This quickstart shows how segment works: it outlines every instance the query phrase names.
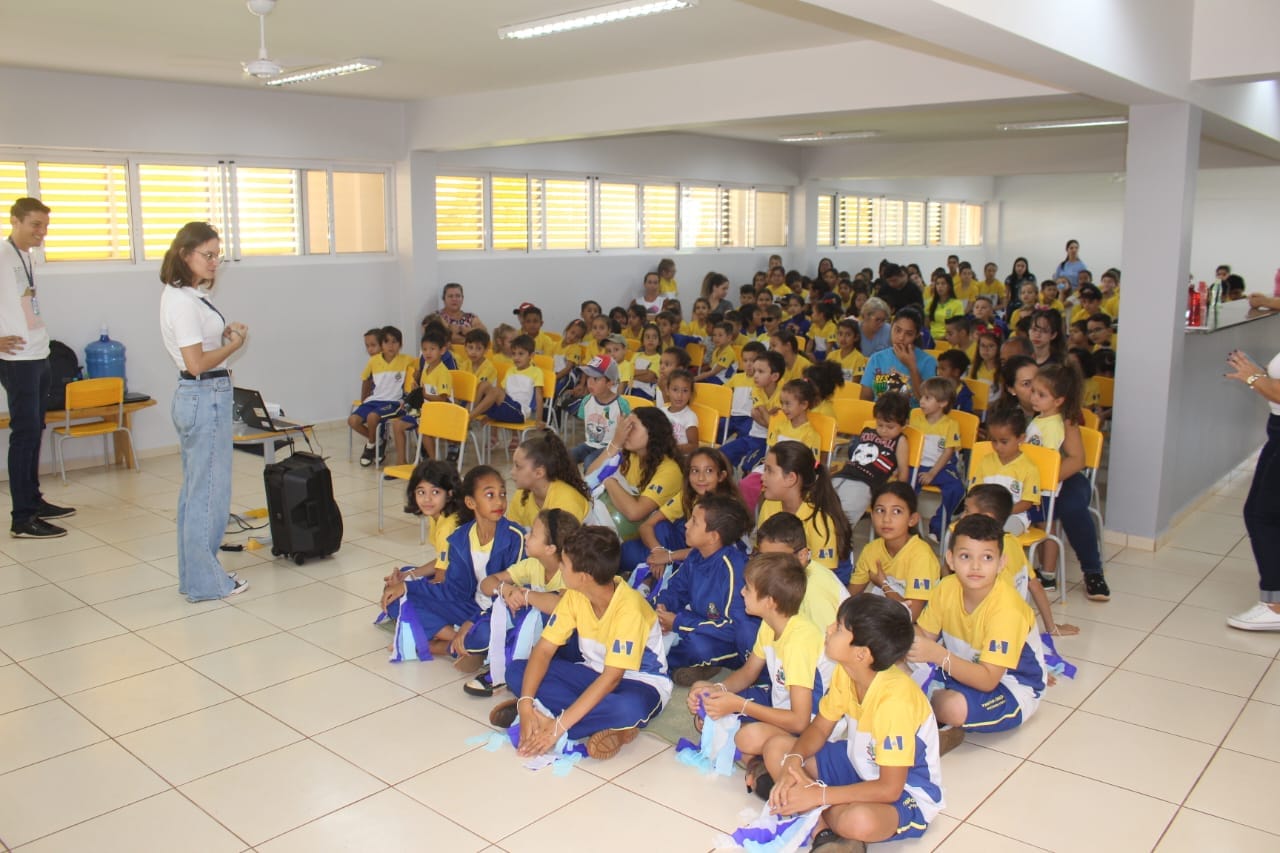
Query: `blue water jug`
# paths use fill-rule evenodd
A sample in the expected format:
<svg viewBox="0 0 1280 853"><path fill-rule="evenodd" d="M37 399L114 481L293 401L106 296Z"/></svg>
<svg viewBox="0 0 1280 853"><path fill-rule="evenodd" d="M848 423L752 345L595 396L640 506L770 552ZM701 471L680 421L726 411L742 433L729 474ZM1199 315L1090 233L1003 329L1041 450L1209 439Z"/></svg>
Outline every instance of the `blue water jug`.
<svg viewBox="0 0 1280 853"><path fill-rule="evenodd" d="M107 326L103 325L100 331L100 337L97 341L89 343L85 348L85 364L89 378L119 377L127 382L125 368L126 357L124 344L109 338Z"/></svg>

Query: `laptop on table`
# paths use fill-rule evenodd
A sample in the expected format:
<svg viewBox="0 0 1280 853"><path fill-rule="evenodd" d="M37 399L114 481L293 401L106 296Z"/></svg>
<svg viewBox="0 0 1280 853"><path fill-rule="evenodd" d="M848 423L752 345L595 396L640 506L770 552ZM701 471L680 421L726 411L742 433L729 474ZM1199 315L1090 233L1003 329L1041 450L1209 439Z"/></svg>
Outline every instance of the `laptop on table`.
<svg viewBox="0 0 1280 853"><path fill-rule="evenodd" d="M236 418L249 427L268 432L280 432L308 428L311 424L303 424L280 418L272 417L260 393L256 390L234 387L234 406Z"/></svg>

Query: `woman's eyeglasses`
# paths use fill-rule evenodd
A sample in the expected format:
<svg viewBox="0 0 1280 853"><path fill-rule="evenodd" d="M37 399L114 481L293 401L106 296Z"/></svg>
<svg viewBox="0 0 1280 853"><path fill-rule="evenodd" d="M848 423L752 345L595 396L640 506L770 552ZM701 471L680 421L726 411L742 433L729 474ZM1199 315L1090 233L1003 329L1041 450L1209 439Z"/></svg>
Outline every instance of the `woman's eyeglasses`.
<svg viewBox="0 0 1280 853"><path fill-rule="evenodd" d="M196 250L194 253L202 257L209 263L221 263L225 261L225 257L214 252L200 251Z"/></svg>

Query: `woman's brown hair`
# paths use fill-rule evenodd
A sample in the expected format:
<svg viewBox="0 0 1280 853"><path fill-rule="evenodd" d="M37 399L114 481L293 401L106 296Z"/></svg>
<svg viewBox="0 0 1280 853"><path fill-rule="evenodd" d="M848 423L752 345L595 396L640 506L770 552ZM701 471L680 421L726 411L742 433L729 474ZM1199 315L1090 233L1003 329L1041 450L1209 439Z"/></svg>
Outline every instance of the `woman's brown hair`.
<svg viewBox="0 0 1280 853"><path fill-rule="evenodd" d="M200 282L194 280L194 275L185 259L198 247L211 240L220 239L218 232L208 222L188 222L178 231L164 256L160 270L160 280L165 284L177 287L197 286Z"/></svg>

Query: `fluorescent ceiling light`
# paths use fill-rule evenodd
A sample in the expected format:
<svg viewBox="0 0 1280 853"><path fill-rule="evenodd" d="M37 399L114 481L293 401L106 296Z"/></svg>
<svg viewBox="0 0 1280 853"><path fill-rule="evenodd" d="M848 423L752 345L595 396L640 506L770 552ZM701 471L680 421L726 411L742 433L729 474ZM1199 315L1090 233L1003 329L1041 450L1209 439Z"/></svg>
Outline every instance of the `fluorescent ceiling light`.
<svg viewBox="0 0 1280 853"><path fill-rule="evenodd" d="M379 68L382 64L382 60L367 58L359 58L285 73L267 80L265 86L280 86L313 81L352 74Z"/></svg>
<svg viewBox="0 0 1280 853"><path fill-rule="evenodd" d="M694 7L699 0L630 0L591 8L575 12L503 27L498 30L499 39L526 39L553 34L660 13Z"/></svg>
<svg viewBox="0 0 1280 853"><path fill-rule="evenodd" d="M1035 121L998 124L996 128L1003 131L1020 130L1033 130L1079 128L1118 126L1127 124L1127 117L1096 117L1092 118Z"/></svg>
<svg viewBox="0 0 1280 853"><path fill-rule="evenodd" d="M848 140L872 138L881 135L881 131L875 130L864 130L860 131L832 132L816 132L783 136L778 138L779 142L797 143Z"/></svg>

